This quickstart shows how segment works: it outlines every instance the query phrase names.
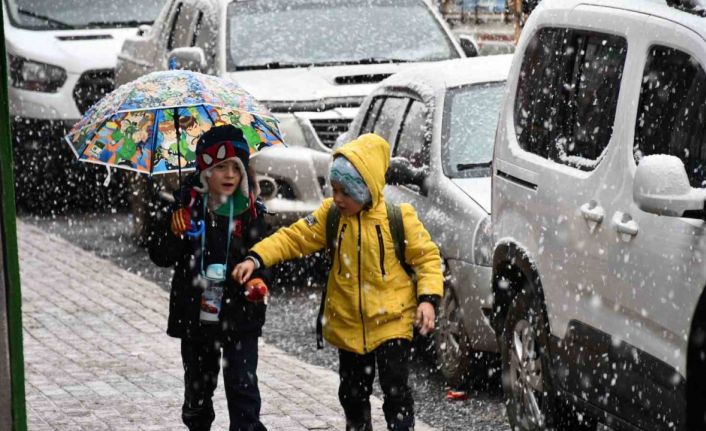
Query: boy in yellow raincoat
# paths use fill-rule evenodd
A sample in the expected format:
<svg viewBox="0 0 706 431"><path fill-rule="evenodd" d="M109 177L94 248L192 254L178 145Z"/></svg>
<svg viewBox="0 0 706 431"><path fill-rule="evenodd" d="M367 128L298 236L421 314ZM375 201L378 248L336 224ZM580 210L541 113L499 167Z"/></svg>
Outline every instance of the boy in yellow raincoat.
<svg viewBox="0 0 706 431"><path fill-rule="evenodd" d="M403 221L405 244L404 259L416 275L416 285L397 258L383 193L386 172L390 161L390 146L384 139L374 134L366 134L334 151L331 171L332 199L326 199L314 213L279 231L255 245L245 261L236 266L231 275L240 283L247 281L254 270L320 251L326 247L327 214L334 204L341 214L336 233L337 241L328 278L323 324L323 338L339 349L340 400L346 416L347 430L363 431L372 430L369 398L377 365L384 398L383 408L389 430L411 430L414 426L413 398L408 383L408 365L414 324L423 335L433 330L435 317L434 307L443 293L443 279L439 252L410 204L399 205Z"/></svg>

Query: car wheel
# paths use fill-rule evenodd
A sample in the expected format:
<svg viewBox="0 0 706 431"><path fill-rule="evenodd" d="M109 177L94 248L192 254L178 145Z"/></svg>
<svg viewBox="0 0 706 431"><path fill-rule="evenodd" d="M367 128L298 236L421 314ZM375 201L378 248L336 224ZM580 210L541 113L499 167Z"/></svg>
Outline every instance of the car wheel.
<svg viewBox="0 0 706 431"><path fill-rule="evenodd" d="M547 324L543 308L532 286L527 282L513 299L506 316L502 335L498 340L502 357L502 382L508 418L513 430L528 431L554 429L552 392L547 359Z"/></svg>
<svg viewBox="0 0 706 431"><path fill-rule="evenodd" d="M463 324L462 311L457 297L453 289L448 284L445 288L444 297L439 305L437 327L435 331L434 343L436 354L437 364L447 383L453 387L458 387L465 383L470 374L472 350L470 346L470 342Z"/></svg>

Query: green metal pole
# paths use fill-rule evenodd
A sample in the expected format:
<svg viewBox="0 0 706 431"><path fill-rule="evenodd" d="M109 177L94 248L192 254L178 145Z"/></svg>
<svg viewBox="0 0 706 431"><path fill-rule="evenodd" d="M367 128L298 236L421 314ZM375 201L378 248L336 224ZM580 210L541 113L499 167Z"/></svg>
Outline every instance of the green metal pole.
<svg viewBox="0 0 706 431"><path fill-rule="evenodd" d="M0 45L0 165L2 200L2 226L3 250L2 255L4 259L3 265L7 296L7 319L9 339L9 347L11 390L12 431L27 431L22 328L21 297L17 239L16 234L16 220L12 157L12 144L10 126L9 104L7 80L7 66L2 11L0 7L0 34L2 38Z"/></svg>

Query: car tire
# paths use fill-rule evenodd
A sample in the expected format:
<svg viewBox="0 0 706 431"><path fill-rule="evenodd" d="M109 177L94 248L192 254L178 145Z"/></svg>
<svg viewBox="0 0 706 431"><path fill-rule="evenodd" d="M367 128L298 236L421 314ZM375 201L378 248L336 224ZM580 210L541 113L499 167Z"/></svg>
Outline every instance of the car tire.
<svg viewBox="0 0 706 431"><path fill-rule="evenodd" d="M549 377L548 344L548 325L543 305L534 287L529 281L525 281L521 289L513 298L508 308L501 334L497 342L501 349L502 371L502 383L508 419L513 430L522 431L557 430L555 418L555 409L554 391Z"/></svg>
<svg viewBox="0 0 706 431"><path fill-rule="evenodd" d="M434 333L434 345L437 365L448 385L454 388L460 387L468 381L471 372L473 356L473 351L463 323L461 307L453 288L447 284L444 290L444 295L439 305L437 323Z"/></svg>

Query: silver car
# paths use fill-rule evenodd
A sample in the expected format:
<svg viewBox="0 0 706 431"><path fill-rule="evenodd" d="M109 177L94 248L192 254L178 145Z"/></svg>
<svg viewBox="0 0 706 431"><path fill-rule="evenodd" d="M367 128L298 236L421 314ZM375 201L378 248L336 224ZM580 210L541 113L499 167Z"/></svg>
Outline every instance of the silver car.
<svg viewBox="0 0 706 431"><path fill-rule="evenodd" d="M458 60L423 66L398 73L384 81L366 98L348 132L339 138L338 145L364 133L373 132L389 140L393 157L388 174L388 185L385 190L386 199L395 203L408 202L415 207L421 220L439 246L445 264L446 278L445 295L439 310L435 347L441 371L452 385L459 385L467 376L480 352L498 352L495 337L481 309L489 306L491 295L490 165L492 160L494 135L511 58L506 55Z"/></svg>
<svg viewBox="0 0 706 431"><path fill-rule="evenodd" d="M313 0L168 0L152 27L125 41L116 67L116 82L121 85L152 71L167 69L170 59L174 59L178 66L234 80L257 99L265 104L279 121L286 143L297 149L261 155L252 163L259 176L267 207L279 215L271 221L276 226L282 226L315 210L326 195L324 163L337 136L347 129L362 100L380 81L394 73L419 64L463 57L464 53L442 18L427 0L350 0L345 2ZM365 32L350 23L351 15L365 24ZM135 203L132 210L137 215L145 210Z"/></svg>

